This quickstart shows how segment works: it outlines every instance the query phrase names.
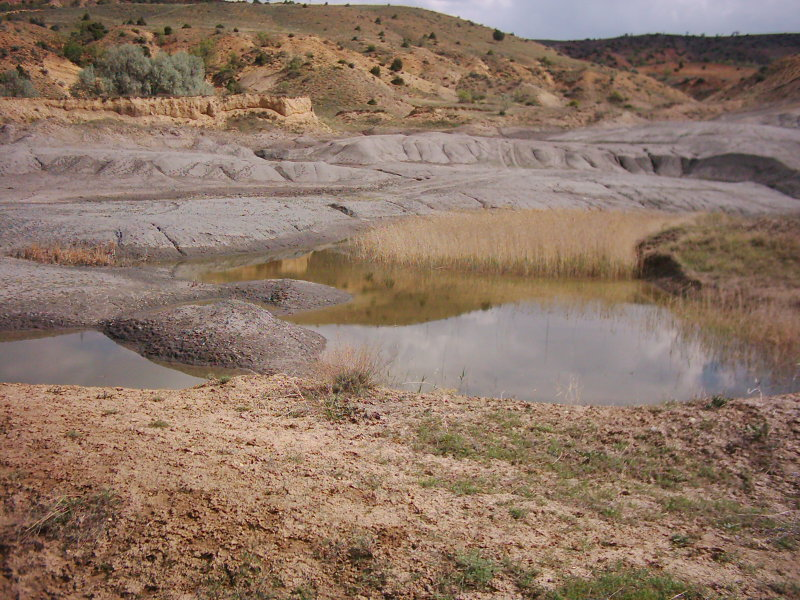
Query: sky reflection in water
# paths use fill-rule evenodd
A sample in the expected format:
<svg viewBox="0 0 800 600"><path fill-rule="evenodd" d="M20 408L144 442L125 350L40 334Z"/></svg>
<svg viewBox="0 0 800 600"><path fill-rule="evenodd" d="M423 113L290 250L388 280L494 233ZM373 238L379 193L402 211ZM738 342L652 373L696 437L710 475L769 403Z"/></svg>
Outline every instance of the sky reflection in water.
<svg viewBox="0 0 800 600"><path fill-rule="evenodd" d="M159 365L116 343L101 333L94 331L81 332L12 341L0 341L0 381L23 383L98 386L115 386L144 389L179 389L193 386L205 380L171 368Z"/></svg>
<svg viewBox="0 0 800 600"><path fill-rule="evenodd" d="M428 390L435 386L474 395L499 396L539 401L596 404L646 404L688 399L707 394L746 395L760 383L762 393L786 391L788 386L769 385L767 373L756 373L729 361L722 365L713 350L685 338L669 311L653 302L659 294L641 282L594 282L537 280L380 266L348 259L340 253L328 250L281 261L245 264L206 272L203 281L223 282L283 277L305 279L345 289L354 295L353 302L320 311L295 315L291 320L324 334L332 348L342 345L379 347L390 360L390 382L399 388Z"/></svg>

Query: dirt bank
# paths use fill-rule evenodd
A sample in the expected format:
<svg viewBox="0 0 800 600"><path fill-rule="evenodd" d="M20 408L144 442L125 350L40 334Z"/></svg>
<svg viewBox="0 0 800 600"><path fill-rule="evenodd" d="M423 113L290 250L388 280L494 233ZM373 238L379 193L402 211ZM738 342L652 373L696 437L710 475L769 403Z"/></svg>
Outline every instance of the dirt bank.
<svg viewBox="0 0 800 600"><path fill-rule="evenodd" d="M166 599L256 597L295 598L544 598L571 576L593 577L593 571L612 570L620 595L647 585L642 576L621 578L620 571L631 566L673 582L677 593L693 598L790 598L797 591L800 397L703 402L659 408L596 408L541 405L510 401L378 391L361 398L334 396L309 382L278 376L271 378L250 377L173 392L0 384L1 597L149 597Z"/></svg>

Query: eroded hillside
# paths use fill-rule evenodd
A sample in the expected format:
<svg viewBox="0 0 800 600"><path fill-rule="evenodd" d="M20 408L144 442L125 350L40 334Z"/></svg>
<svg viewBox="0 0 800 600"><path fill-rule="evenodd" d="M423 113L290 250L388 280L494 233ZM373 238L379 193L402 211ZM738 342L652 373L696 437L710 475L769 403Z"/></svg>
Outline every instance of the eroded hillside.
<svg viewBox="0 0 800 600"><path fill-rule="evenodd" d="M81 70L113 45L135 44L148 55L186 51L203 58L208 78L220 92L247 92L310 97L318 114L341 125L393 125L443 126L469 122L509 125L561 124L574 127L601 120L637 121L645 117L705 113L705 109L682 92L641 74L575 60L540 44L450 16L414 8L387 6L255 5L244 3L206 3L190 5L113 4L92 7L50 8L13 12L0 27L0 43L5 50L0 60L0 70L22 68L42 96L69 96Z"/></svg>

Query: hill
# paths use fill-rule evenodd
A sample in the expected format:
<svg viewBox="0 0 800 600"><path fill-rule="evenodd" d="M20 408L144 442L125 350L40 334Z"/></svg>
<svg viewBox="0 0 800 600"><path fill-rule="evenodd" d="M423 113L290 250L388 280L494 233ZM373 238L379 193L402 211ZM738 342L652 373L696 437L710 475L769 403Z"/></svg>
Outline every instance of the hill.
<svg viewBox="0 0 800 600"><path fill-rule="evenodd" d="M591 39L576 41L563 41L541 40L542 44L557 50L571 57L620 69L633 69L651 76L698 99L704 99L726 88L748 80L777 60L800 52L800 34L740 35L710 37L704 36L650 34L635 36L625 36L608 39Z"/></svg>
<svg viewBox="0 0 800 600"><path fill-rule="evenodd" d="M444 126L470 122L509 125L563 124L576 126L607 119L638 119L680 105L699 110L690 97L643 74L590 63L564 55L537 42L502 33L466 20L417 8L386 6L335 6L288 4L257 5L245 3L214 2L195 4L119 4L12 11L0 28L0 70L23 67L42 95L65 96L77 79L78 71L110 46L134 43L150 53L189 51L204 58L209 78L220 91L245 91L291 96L311 96L318 114L342 126L393 125ZM68 53L65 45L74 41Z"/></svg>

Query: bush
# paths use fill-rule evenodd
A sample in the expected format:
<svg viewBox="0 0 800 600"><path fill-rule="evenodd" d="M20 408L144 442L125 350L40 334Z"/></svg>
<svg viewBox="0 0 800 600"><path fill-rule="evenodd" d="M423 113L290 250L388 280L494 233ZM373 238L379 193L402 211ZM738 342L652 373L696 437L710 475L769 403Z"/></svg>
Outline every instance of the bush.
<svg viewBox="0 0 800 600"><path fill-rule="evenodd" d="M403 61L399 58L395 58L390 67L390 70L397 72L401 71L403 68Z"/></svg>
<svg viewBox="0 0 800 600"><path fill-rule="evenodd" d="M396 77L390 81L392 84L397 86L401 86L405 85L405 80L401 77Z"/></svg>
<svg viewBox="0 0 800 600"><path fill-rule="evenodd" d="M498 29L495 29L493 33L493 38L494 40L499 42L504 40L506 35L505 33Z"/></svg>
<svg viewBox="0 0 800 600"><path fill-rule="evenodd" d="M65 58L76 64L81 64L82 57L84 52L84 46L75 40L69 40L64 44L62 52Z"/></svg>
<svg viewBox="0 0 800 600"><path fill-rule="evenodd" d="M165 36L171 35L173 32L172 27L170 26L165 26L163 32Z"/></svg>
<svg viewBox="0 0 800 600"><path fill-rule="evenodd" d="M140 47L129 44L111 48L93 65L86 68L79 75L79 81L73 90L76 94L110 96L149 96L160 95L187 96L206 95L214 92L205 81L205 70L201 59L182 52L171 55L162 53L153 59L149 58Z"/></svg>
<svg viewBox="0 0 800 600"><path fill-rule="evenodd" d="M377 77L379 77L381 74L381 70L379 66L374 66L370 71L371 74Z"/></svg>
<svg viewBox="0 0 800 600"><path fill-rule="evenodd" d="M0 96L7 97L36 97L38 94L30 79L23 76L16 70L8 70L0 75Z"/></svg>

